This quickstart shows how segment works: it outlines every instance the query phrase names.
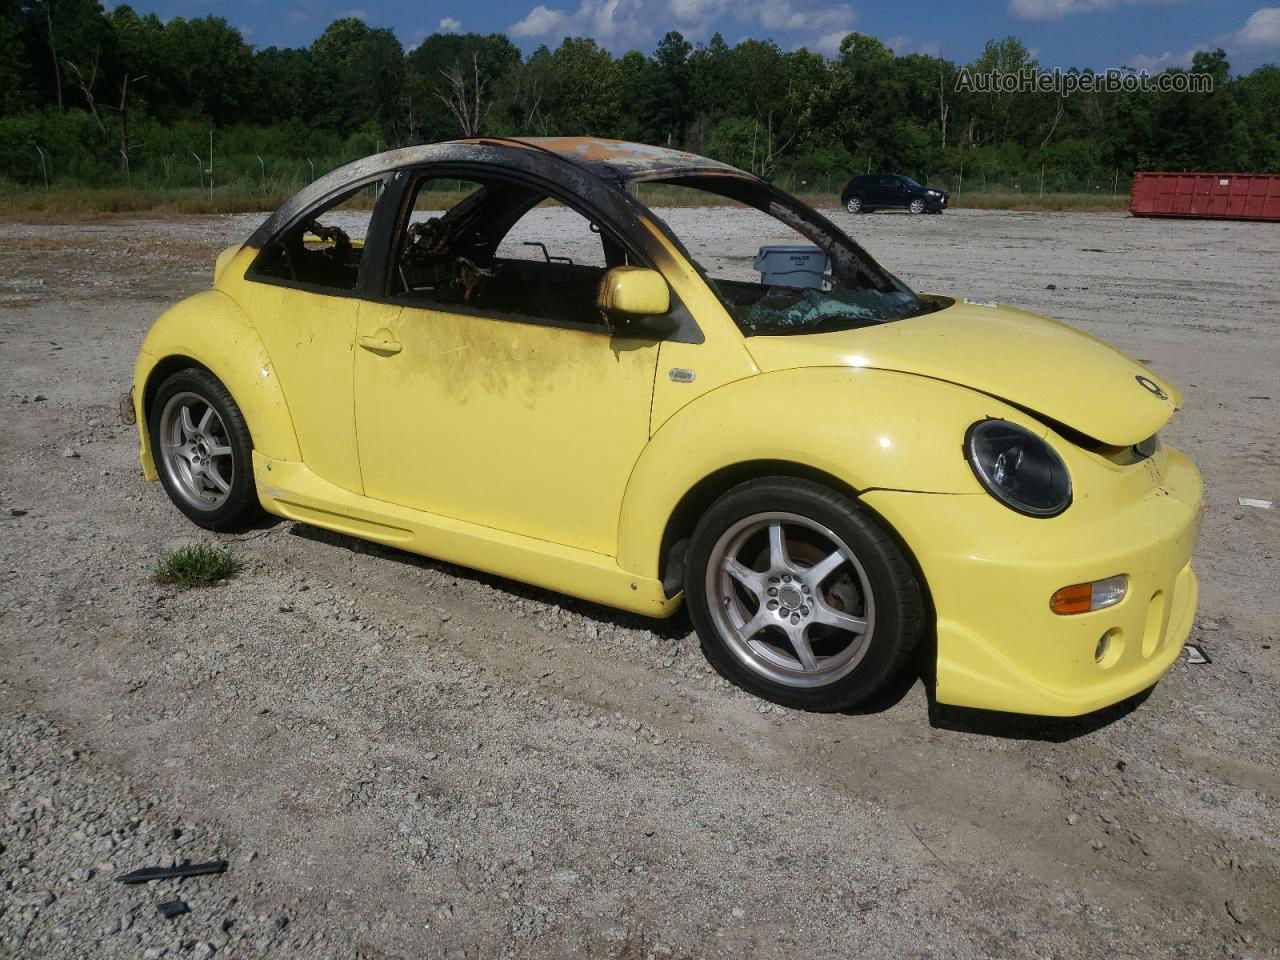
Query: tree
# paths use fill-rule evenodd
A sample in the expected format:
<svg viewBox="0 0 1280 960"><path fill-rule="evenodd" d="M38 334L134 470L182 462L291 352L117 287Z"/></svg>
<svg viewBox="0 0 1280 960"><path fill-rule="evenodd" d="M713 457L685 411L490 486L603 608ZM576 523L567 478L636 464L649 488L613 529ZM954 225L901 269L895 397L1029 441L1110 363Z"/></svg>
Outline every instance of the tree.
<svg viewBox="0 0 1280 960"><path fill-rule="evenodd" d="M475 137L481 132L488 112L489 102L485 95L488 79L480 74L478 53L473 52L469 71L456 63L441 72L449 84L447 92L438 95L455 119L462 137Z"/></svg>
<svg viewBox="0 0 1280 960"><path fill-rule="evenodd" d="M328 107L320 107L319 123L334 130L355 129L371 119L385 127L399 114L405 84L404 52L391 29L371 29L360 19L347 17L333 21L313 43L310 52L313 65L312 76L324 92Z"/></svg>
<svg viewBox="0 0 1280 960"><path fill-rule="evenodd" d="M473 130L468 135L485 131L499 99L508 107L514 92L509 76L520 62L519 51L506 36L499 34L472 34L439 34L428 37L405 57L407 75L405 97L406 109L415 117L412 126L419 129L427 139L440 139L458 134L459 130ZM449 103L460 91L464 93L463 100L474 104L477 90L482 102L474 122L463 125ZM508 111L498 118L503 126L513 119ZM457 83L461 79L466 92L459 90Z"/></svg>
<svg viewBox="0 0 1280 960"><path fill-rule="evenodd" d="M649 81L644 90L645 95L637 104L648 116L659 141L669 144L683 142L692 113L690 100L691 88L691 69L689 61L692 47L679 32L670 31L660 40L652 58L653 69L648 75Z"/></svg>
<svg viewBox="0 0 1280 960"><path fill-rule="evenodd" d="M548 108L552 133L593 136L609 136L616 127L621 106L620 95L620 78L611 54L588 38L567 38L549 56L550 73L554 80L554 88L550 91Z"/></svg>
<svg viewBox="0 0 1280 960"><path fill-rule="evenodd" d="M242 35L219 16L187 20L177 16L164 25L162 54L165 78L168 83L175 111L192 113L208 118L217 124L230 123L251 111L253 56Z"/></svg>

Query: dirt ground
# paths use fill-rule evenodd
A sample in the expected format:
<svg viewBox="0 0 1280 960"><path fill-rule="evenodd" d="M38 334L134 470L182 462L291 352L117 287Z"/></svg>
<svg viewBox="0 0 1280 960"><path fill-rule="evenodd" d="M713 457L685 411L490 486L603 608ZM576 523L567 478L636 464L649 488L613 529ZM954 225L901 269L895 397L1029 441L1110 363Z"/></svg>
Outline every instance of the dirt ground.
<svg viewBox="0 0 1280 960"><path fill-rule="evenodd" d="M1280 500L1279 225L1137 220L1121 215L952 212L940 217L836 215L885 263L918 289L1014 303L1072 322L1142 358L1185 389L1186 406L1164 434L1203 467L1209 511L1196 561L1204 589L1194 636L1214 662L1176 665L1148 697L1087 719L1055 722L931 707L920 681L868 714L824 716L775 709L729 687L707 668L684 616L660 624L284 521L219 538L244 565L235 581L181 594L151 579L162 552L204 539L138 471L136 437L116 416L142 333L167 304L208 284L216 250L249 234L258 217L62 226L0 225L0 957L518 957L1199 958L1280 956L1280 558L1280 511L1238 506L1238 496ZM694 252L745 273L759 243L788 240L751 231L731 210L669 210L665 214ZM110 878L141 865L217 857L231 861L225 875L128 888ZM155 906L177 896L191 911L170 921ZM539 211L535 230L555 235L557 211Z"/></svg>

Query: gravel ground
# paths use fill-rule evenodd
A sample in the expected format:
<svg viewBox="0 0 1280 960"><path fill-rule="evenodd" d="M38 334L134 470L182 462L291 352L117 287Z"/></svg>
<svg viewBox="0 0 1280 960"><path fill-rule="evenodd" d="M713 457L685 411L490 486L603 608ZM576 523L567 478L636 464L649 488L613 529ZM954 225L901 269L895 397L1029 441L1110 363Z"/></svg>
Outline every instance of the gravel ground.
<svg viewBox="0 0 1280 960"><path fill-rule="evenodd" d="M1280 957L1280 750L1277 733L1280 511L1239 507L1238 496L1280 499L1274 269L1280 250L1276 225L1141 221L1122 216L954 211L942 217L835 215L914 287L1018 304L1073 322L1148 361L1186 389L1187 406L1166 433L1203 466L1210 509L1198 558L1204 593L1195 633L1214 663L1178 663L1148 697L1082 720L1056 722L931 707L919 681L867 714L820 717L770 707L727 686L704 663L685 617L659 624L285 521L218 538L197 531L138 473L135 435L115 417L141 335L165 305L207 284L215 250L248 234L258 218L239 217L61 226L0 225L0 932L0 957L689 957ZM695 253L744 276L759 243L785 241L730 210L664 211ZM242 562L239 577L219 587L182 593L154 583L151 572L165 550L213 538ZM137 866L226 858L226 874L128 887L111 878ZM528 228L559 253L577 250L559 211L537 210ZM165 920L156 904L178 898L190 912Z"/></svg>

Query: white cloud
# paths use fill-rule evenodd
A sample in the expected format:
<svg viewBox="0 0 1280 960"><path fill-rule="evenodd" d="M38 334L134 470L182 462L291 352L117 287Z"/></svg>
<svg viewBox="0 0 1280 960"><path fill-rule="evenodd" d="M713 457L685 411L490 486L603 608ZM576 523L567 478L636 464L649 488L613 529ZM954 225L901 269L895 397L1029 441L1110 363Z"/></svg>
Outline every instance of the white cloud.
<svg viewBox="0 0 1280 960"><path fill-rule="evenodd" d="M1202 42L1179 54L1167 51L1157 55L1135 54L1130 57L1128 65L1136 69L1154 72L1172 67L1189 68L1195 55L1198 51L1222 47L1230 54L1246 54L1262 51L1280 49L1280 7L1263 7L1251 14L1242 27L1233 33L1222 35L1211 42Z"/></svg>
<svg viewBox="0 0 1280 960"><path fill-rule="evenodd" d="M438 27L438 31L442 33L460 33L462 26L461 21L451 16L446 16L440 20Z"/></svg>
<svg viewBox="0 0 1280 960"><path fill-rule="evenodd" d="M705 35L719 17L731 11L739 22L755 22L769 34L787 34L794 43L829 54L835 54L843 37L853 30L857 15L854 8L846 3L829 6L801 6L790 0L754 0L734 5L731 0L579 0L577 7L551 7L541 3L535 6L521 19L507 27L512 37L533 39L553 43L566 36L590 36L608 47L618 42L636 48L673 28L693 38ZM800 0L811 4L817 0Z"/></svg>
<svg viewBox="0 0 1280 960"><path fill-rule="evenodd" d="M550 8L543 4L536 5L523 19L508 27L508 32L519 38L536 38L548 42L554 42L567 36L587 36L611 47L621 43L634 48L670 28L673 14L669 7L678 0L671 0L659 6L647 3L643 0L581 0L576 10ZM711 10L720 0L681 0L683 23L687 25L690 17L701 16L709 23L714 14Z"/></svg>
<svg viewBox="0 0 1280 960"><path fill-rule="evenodd" d="M832 57L836 56L839 52L840 46L848 31L842 30L830 32L819 37L808 44L801 44L812 49L816 52Z"/></svg>
<svg viewBox="0 0 1280 960"><path fill-rule="evenodd" d="M789 0L759 0L759 2L741 4L735 8L735 15L742 22L756 21L768 34L790 34L795 47L801 46L831 56L838 53L840 44L846 35L853 30L857 17L856 9L847 3L826 7L798 7Z"/></svg>
<svg viewBox="0 0 1280 960"><path fill-rule="evenodd" d="M519 37L539 37L548 35L554 32L569 18L562 10L552 10L540 4L530 11L523 19L509 27L509 32L513 35Z"/></svg>
<svg viewBox="0 0 1280 960"><path fill-rule="evenodd" d="M1121 5L1176 2L1176 0L1009 0L1009 9L1014 15L1023 19L1036 20L1052 20L1061 19L1065 16L1111 9Z"/></svg>
<svg viewBox="0 0 1280 960"><path fill-rule="evenodd" d="M1191 64L1192 58L1199 48L1193 48L1177 55L1170 50L1157 55L1135 54L1128 58L1126 65L1136 70L1154 73L1173 67L1188 68Z"/></svg>
<svg viewBox="0 0 1280 960"><path fill-rule="evenodd" d="M693 36L701 36L707 32L712 22L729 7L729 0L668 0L667 6L670 19L681 32Z"/></svg>
<svg viewBox="0 0 1280 960"><path fill-rule="evenodd" d="M1263 49L1280 48L1280 7L1265 7L1257 10L1250 16L1244 25L1235 35L1235 39L1239 46L1248 49Z"/></svg>
<svg viewBox="0 0 1280 960"><path fill-rule="evenodd" d="M822 34L838 30L851 31L856 20L856 13L853 7L847 4L811 9L798 9L788 0L767 0L761 3L745 5L739 9L739 17L746 19L756 19L765 30L787 32L804 31L812 35Z"/></svg>

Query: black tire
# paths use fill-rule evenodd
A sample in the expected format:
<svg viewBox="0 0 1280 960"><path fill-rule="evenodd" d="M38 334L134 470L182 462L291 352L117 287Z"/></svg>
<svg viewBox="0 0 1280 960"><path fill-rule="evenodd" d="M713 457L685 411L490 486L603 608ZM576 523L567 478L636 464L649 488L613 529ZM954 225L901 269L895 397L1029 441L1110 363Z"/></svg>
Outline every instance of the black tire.
<svg viewBox="0 0 1280 960"><path fill-rule="evenodd" d="M860 213L869 212L865 207L861 198L856 196L850 196L844 200L845 209L850 213L855 215Z"/></svg>
<svg viewBox="0 0 1280 960"><path fill-rule="evenodd" d="M702 517L692 535L686 558L685 596L704 654L721 676L758 697L789 707L814 711L842 711L866 703L899 678L917 650L925 630L926 612L923 592L912 567L897 544L876 519L856 501L811 481L785 477L773 477L744 482L719 498ZM874 600L872 623L866 634L865 650L850 671L829 683L807 686L776 682L748 663L723 634L712 611L709 584L718 573L708 569L717 546L751 518L778 513L807 518L835 534L860 563Z"/></svg>
<svg viewBox="0 0 1280 960"><path fill-rule="evenodd" d="M926 212L927 206L923 200L919 198L914 198L908 203L907 210L914 215L919 215Z"/></svg>
<svg viewBox="0 0 1280 960"><path fill-rule="evenodd" d="M172 374L162 382L151 401L147 414L153 460L166 492L176 507L196 524L209 530L224 531L241 528L261 514L262 510L254 481L252 463L253 444L246 422L236 402L224 385L207 370L191 367ZM184 492L183 480L168 463L162 445L162 419L172 400L193 395L213 410L221 422L221 432L230 451L220 462L221 471L226 471L226 461L230 460L229 488L218 503L203 507L193 501L191 495Z"/></svg>

